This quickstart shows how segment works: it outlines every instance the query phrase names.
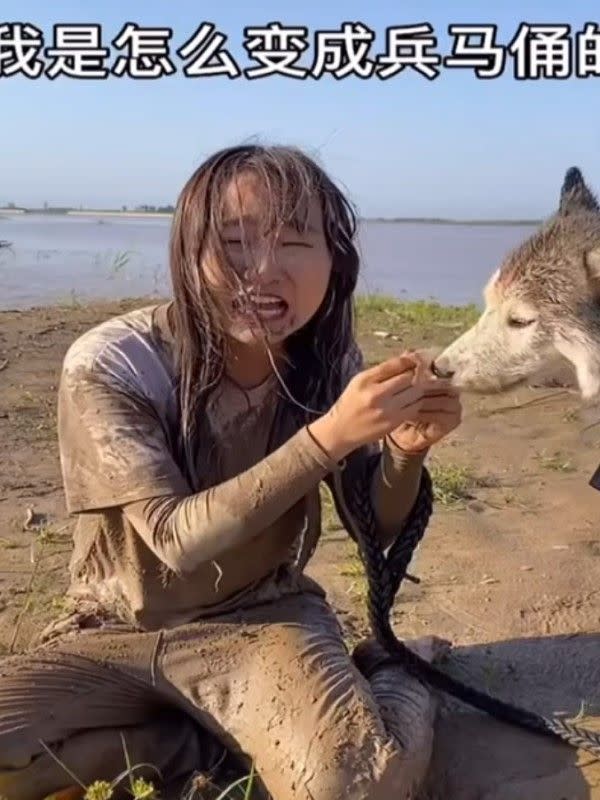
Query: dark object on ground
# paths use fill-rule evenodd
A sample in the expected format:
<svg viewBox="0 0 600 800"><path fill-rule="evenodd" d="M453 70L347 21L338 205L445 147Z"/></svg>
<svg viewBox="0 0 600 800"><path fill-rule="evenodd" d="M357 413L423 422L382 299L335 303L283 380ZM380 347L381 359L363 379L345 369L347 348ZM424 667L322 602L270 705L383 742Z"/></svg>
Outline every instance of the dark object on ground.
<svg viewBox="0 0 600 800"><path fill-rule="evenodd" d="M600 733L587 730L557 718L548 718L510 704L464 684L440 670L413 652L397 639L392 629L390 617L392 607L413 555L427 528L433 507L433 484L428 470L424 468L418 497L400 535L391 547L386 557L379 544L376 522L370 501L372 465L367 458L354 461L350 457L342 473L333 473L338 488L337 497L342 499L343 507L336 502L338 514L344 525L356 538L368 582L368 609L370 625L375 638L389 654L389 661L401 664L414 677L500 720L543 735L561 739L573 747L583 749L600 757ZM342 492L343 476L359 471L350 482L353 491ZM344 507L348 499L352 508Z"/></svg>

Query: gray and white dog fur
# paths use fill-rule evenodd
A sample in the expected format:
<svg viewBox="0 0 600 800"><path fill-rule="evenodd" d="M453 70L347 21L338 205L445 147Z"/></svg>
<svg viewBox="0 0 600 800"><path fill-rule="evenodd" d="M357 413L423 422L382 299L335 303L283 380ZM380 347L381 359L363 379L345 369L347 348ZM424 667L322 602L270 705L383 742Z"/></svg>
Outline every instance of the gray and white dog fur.
<svg viewBox="0 0 600 800"><path fill-rule="evenodd" d="M541 370L565 359L572 365L582 399L595 398L600 392L600 205L577 167L570 167L565 175L556 212L529 238L508 254L489 280L484 292L485 308L475 325L449 345L433 362L433 370L441 377L450 378L459 389L477 392L500 392L531 378Z"/></svg>

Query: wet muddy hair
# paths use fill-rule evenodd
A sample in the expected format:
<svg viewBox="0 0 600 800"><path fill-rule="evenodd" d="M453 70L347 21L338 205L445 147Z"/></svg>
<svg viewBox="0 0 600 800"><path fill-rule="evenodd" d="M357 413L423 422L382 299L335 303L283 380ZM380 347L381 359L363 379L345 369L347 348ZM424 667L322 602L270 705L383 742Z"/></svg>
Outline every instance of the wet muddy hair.
<svg viewBox="0 0 600 800"><path fill-rule="evenodd" d="M308 323L285 340L286 364L282 373L288 392L301 405L314 410L326 411L341 392L340 371L343 356L352 347L354 325L352 299L358 276L359 258L355 244L356 216L350 203L318 164L295 147L246 145L223 149L210 157L196 169L185 185L178 199L170 236L170 263L174 300L171 309L171 321L177 345L179 407L181 416L180 445L188 476L195 485L192 453L197 453L203 418L202 408L223 374L228 342L223 331L220 298L200 266L209 253L216 261L232 292L238 291L234 270L227 262L222 245L223 200L227 186L243 173L257 178L265 197L264 236L273 242L283 224L304 227L310 201L317 197L322 211L326 239L332 259L331 277L323 302ZM288 400L286 415L293 417L296 429L313 417Z"/></svg>

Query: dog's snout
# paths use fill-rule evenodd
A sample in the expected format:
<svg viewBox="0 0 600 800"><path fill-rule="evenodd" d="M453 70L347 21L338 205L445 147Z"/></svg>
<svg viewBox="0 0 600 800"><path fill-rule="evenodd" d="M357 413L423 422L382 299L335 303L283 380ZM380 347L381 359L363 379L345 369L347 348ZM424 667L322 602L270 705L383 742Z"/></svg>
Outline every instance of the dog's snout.
<svg viewBox="0 0 600 800"><path fill-rule="evenodd" d="M455 375L455 371L449 368L448 364L442 359L438 360L433 360L431 364L431 370L434 375L439 378L444 379L450 379Z"/></svg>

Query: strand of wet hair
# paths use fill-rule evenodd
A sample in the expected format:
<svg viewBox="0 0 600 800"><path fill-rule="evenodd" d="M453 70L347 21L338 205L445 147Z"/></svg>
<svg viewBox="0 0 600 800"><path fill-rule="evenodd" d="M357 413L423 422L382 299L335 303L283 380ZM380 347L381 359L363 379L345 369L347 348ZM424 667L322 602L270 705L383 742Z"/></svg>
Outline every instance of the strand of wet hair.
<svg viewBox="0 0 600 800"><path fill-rule="evenodd" d="M493 717L532 732L561 740L575 748L581 748L600 758L600 733L585 729L558 718L549 718L509 703L462 683L413 652L394 635L390 620L392 607L415 551L423 537L433 510L433 487L429 471L423 466L418 496L402 530L385 557L377 538L377 525L370 497L370 477L374 465L371 458L347 460L344 470L333 474L337 491L335 500L337 511L346 528L354 534L368 581L367 607L370 625L374 636L388 654L389 662L401 665L409 674L433 688L440 690ZM355 473L351 480L351 490L345 494L342 479L343 472L349 474ZM347 466L353 462L362 465L362 471L355 466L353 470ZM352 498L352 513L348 508L346 496Z"/></svg>
<svg viewBox="0 0 600 800"><path fill-rule="evenodd" d="M292 394L287 386L283 377L277 366L273 353L269 344L267 331L259 315L254 302L250 296L248 290L236 274L236 281L238 285L238 294L242 299L242 311L251 316L259 331L262 344L265 348L271 367L277 379L279 384L285 393L289 401L307 413L318 417L323 412L309 408L298 401Z"/></svg>

